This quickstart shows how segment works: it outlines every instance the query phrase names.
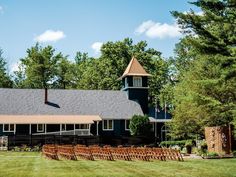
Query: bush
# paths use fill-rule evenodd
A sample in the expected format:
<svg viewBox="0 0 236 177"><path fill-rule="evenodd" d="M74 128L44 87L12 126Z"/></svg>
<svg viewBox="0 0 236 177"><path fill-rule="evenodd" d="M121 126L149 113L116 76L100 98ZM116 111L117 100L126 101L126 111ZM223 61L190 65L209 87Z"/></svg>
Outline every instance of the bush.
<svg viewBox="0 0 236 177"><path fill-rule="evenodd" d="M12 149L12 151L19 152L20 152L21 148L20 150L20 147L16 146Z"/></svg>
<svg viewBox="0 0 236 177"><path fill-rule="evenodd" d="M178 141L162 141L160 144L161 147L169 147L176 146L176 145L181 147L181 149L185 146L186 142L186 140L182 140Z"/></svg>
<svg viewBox="0 0 236 177"><path fill-rule="evenodd" d="M130 123L129 127L131 132L131 135L144 136L149 136L151 132L151 124L149 123L149 119L147 115L143 116L139 115L134 115L131 120Z"/></svg>
<svg viewBox="0 0 236 177"><path fill-rule="evenodd" d="M207 153L207 156L210 157L218 157L219 156L218 153L214 152L211 152Z"/></svg>
<svg viewBox="0 0 236 177"><path fill-rule="evenodd" d="M185 145L186 148L194 146L193 145L193 140L186 140Z"/></svg>
<svg viewBox="0 0 236 177"><path fill-rule="evenodd" d="M40 146L35 146L32 148L31 149L32 152L37 152L41 151L41 150Z"/></svg>

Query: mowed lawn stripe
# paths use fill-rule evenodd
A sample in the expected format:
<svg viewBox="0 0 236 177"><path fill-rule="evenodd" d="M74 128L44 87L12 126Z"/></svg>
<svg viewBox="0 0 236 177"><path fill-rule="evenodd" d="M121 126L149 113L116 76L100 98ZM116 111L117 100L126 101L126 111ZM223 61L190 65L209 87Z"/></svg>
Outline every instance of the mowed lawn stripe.
<svg viewBox="0 0 236 177"><path fill-rule="evenodd" d="M49 177L53 176L58 177L68 176L95 177L107 177L111 176L120 177L128 176L132 177L133 176L137 177L156 176L168 177L177 176L187 177L191 176L218 177L216 176L225 177L236 177L236 159L204 160L187 160L183 162L173 161L155 161L151 162L137 161L121 161L123 160L111 161L99 160L93 161L83 160L79 159L78 161L66 160L58 160L60 161L45 159L47 158L42 157L40 153L26 152L0 152L0 177Z"/></svg>

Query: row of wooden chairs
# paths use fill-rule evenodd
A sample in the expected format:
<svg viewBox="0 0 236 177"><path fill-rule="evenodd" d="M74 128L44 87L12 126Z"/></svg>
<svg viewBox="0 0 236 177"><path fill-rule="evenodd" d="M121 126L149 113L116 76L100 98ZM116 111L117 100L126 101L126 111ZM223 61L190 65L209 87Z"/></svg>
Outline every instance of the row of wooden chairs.
<svg viewBox="0 0 236 177"><path fill-rule="evenodd" d="M135 160L144 160L142 161L159 160L163 161L166 160L174 160L183 161L183 160L182 156L178 150L171 149L165 148L159 148L137 147L124 147L120 146L116 147L106 146L101 147L97 145L95 145L87 147L83 145L78 145L74 146L68 145L59 146L53 145L44 145L43 148L42 153L47 157L53 159L65 158L71 160L77 160L78 158L82 159L91 160L99 159L112 161L117 160L124 160L128 161Z"/></svg>

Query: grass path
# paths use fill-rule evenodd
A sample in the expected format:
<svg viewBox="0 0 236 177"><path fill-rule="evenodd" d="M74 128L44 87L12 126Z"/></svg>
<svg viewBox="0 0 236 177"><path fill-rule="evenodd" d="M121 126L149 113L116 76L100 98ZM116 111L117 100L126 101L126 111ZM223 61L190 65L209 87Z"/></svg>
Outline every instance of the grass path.
<svg viewBox="0 0 236 177"><path fill-rule="evenodd" d="M180 162L170 161L162 162L158 161L150 162L135 161L131 162L123 161L113 161L113 162L101 160L94 161L80 160L76 161L62 160L58 161L45 159L39 153L27 152L0 152L0 177L59 177L63 176L64 177L81 176L85 177L89 176L93 177L97 176L102 177L110 176L125 177L133 176L138 177L154 176L169 177L177 176L188 177L197 176L206 177L210 176L215 177L236 177L236 159L208 160L187 160L184 162Z"/></svg>

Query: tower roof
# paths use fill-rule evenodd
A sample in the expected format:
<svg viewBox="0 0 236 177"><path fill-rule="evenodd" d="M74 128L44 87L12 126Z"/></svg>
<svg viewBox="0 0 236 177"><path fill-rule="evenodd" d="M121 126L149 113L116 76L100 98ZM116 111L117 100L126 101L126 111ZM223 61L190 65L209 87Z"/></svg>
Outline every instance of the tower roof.
<svg viewBox="0 0 236 177"><path fill-rule="evenodd" d="M121 79L125 77L126 76L150 76L152 75L148 74L138 61L135 57L133 57L130 62L125 71L121 77Z"/></svg>

